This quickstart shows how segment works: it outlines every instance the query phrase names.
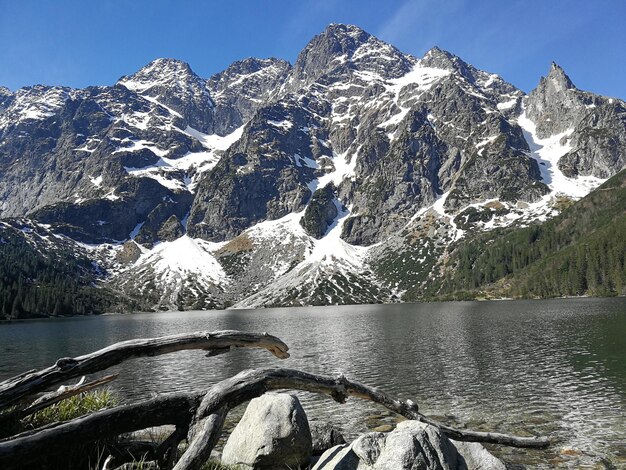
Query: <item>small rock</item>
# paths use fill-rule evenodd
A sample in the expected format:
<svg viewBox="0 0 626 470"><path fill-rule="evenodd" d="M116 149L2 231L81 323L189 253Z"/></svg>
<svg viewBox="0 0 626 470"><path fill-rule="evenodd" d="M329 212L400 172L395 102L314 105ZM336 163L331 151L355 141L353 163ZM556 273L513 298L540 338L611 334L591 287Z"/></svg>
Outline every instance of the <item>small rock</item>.
<svg viewBox="0 0 626 470"><path fill-rule="evenodd" d="M333 447L324 452L315 465L311 470L356 470L359 465L359 459L352 449L351 445L345 444Z"/></svg>
<svg viewBox="0 0 626 470"><path fill-rule="evenodd" d="M506 470L506 467L503 462L490 453L485 447L478 443L470 442L452 441L465 464L468 470L480 470L484 469L497 470Z"/></svg>
<svg viewBox="0 0 626 470"><path fill-rule="evenodd" d="M329 423L317 422L309 423L312 439L312 455L320 455L330 448L338 445L345 444L345 440L340 431Z"/></svg>
<svg viewBox="0 0 626 470"><path fill-rule="evenodd" d="M233 431L224 447L222 457L222 463L232 465L238 465L244 468L272 470L304 467L310 461L312 446L311 435L306 415L298 399L294 395L274 393L267 393L262 396L251 400L242 418Z"/></svg>
<svg viewBox="0 0 626 470"><path fill-rule="evenodd" d="M572 447L564 447L560 450L560 454L565 455L581 455L582 453L583 452L579 449Z"/></svg>

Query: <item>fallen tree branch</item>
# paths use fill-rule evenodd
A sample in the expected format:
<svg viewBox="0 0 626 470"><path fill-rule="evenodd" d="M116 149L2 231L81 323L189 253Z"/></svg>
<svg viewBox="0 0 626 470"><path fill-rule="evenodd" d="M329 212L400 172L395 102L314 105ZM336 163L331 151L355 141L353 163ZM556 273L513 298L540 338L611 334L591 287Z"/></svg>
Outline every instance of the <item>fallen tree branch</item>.
<svg viewBox="0 0 626 470"><path fill-rule="evenodd" d="M0 468L17 468L25 463L36 461L54 452L61 452L74 446L116 436L140 429L167 424L186 426L191 423L188 439L190 446L174 468L178 470L194 470L199 468L208 458L222 430L223 418L230 409L270 390L289 389L326 394L342 404L351 396L375 402L409 419L422 421L440 428L445 435L456 440L500 444L517 447L543 448L549 446L549 440L544 437L521 437L502 434L461 430L447 426L427 418L418 412L418 406L410 400L402 401L374 388L349 380L342 376L336 377L322 376L291 369L256 369L242 372L211 387L208 391L188 394L170 394L142 403L118 407L94 413L88 416L0 441Z"/></svg>
<svg viewBox="0 0 626 470"><path fill-rule="evenodd" d="M138 430L168 424L179 426L188 426L204 393L178 393L165 395L137 404L125 405L97 412L68 422L52 424L43 428L25 432L7 439L0 440L0 469L18 469L27 464L44 459L48 456L66 452L81 445L107 439Z"/></svg>
<svg viewBox="0 0 626 470"><path fill-rule="evenodd" d="M157 450L157 461L158 465L161 470L171 470L174 466L175 460L177 456L178 447L181 442L186 439L188 432L188 425L177 426L167 439L160 444Z"/></svg>
<svg viewBox="0 0 626 470"><path fill-rule="evenodd" d="M27 397L74 378L100 371L132 358L139 357L160 355L182 350L199 349L206 350L210 353L221 353L230 348L264 348L280 359L289 357L287 345L278 338L265 333L258 334L227 330L212 332L199 332L144 339L131 340L117 343L92 353L74 358L60 358L54 365L43 370L17 376L0 383L0 410L20 401Z"/></svg>
<svg viewBox="0 0 626 470"><path fill-rule="evenodd" d="M374 388L349 380L342 376L335 378L311 374L297 370L285 369L256 369L242 372L217 384L208 390L197 410L188 438L189 446L173 470L199 470L209 457L214 445L221 433L223 422L219 415L246 401L261 395L269 390L284 389L292 389L329 395L336 401L343 403L351 396L375 402L409 419L422 421L440 428L443 433L456 440L500 444L518 447L546 447L550 444L548 438L521 437L502 434L459 430L428 419L418 412L418 406L410 400L402 401L392 397Z"/></svg>

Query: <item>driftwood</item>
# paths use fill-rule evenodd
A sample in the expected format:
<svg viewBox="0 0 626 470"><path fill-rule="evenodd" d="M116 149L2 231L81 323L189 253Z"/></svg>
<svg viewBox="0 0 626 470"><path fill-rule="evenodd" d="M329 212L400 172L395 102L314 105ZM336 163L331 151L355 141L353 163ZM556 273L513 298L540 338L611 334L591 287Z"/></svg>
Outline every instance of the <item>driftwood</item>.
<svg viewBox="0 0 626 470"><path fill-rule="evenodd" d="M265 334L257 334L234 331L219 331L215 332L199 332L146 339L140 339L120 342L92 353L74 358L61 358L52 366L40 371L32 371L12 378L0 383L0 411L33 395L74 378L100 371L135 357L152 356L160 355L182 350L195 349L207 350L211 356L224 352L231 348L264 348L279 358L289 357L288 348L279 338Z"/></svg>
<svg viewBox="0 0 626 470"><path fill-rule="evenodd" d="M85 376L76 384L68 386L63 386L53 392L46 393L37 398L25 408L17 407L12 408L8 412L0 413L0 430L4 426L10 426L26 417L53 405L63 400L89 391L106 384L118 377L118 374L109 375L88 383L84 383Z"/></svg>
<svg viewBox="0 0 626 470"><path fill-rule="evenodd" d="M326 394L342 404L350 396L375 402L409 419L419 420L439 427L445 435L456 440L500 444L518 447L544 448L550 444L547 438L520 437L497 433L488 433L455 429L433 421L419 413L417 405L410 400L402 401L376 389L349 380L342 376L336 378L287 369L257 369L243 372L216 384L207 391L188 394L170 394L143 403L123 406L94 413L86 417L45 429L22 434L0 442L0 468L16 468L20 463L31 462L52 451L61 452L74 446L153 426L173 424L183 428L191 424L188 438L189 447L174 468L178 470L191 470L200 468L208 458L221 432L225 416L230 409L269 390L288 389Z"/></svg>
<svg viewBox="0 0 626 470"><path fill-rule="evenodd" d="M170 394L137 404L121 406L101 411L67 422L50 425L43 428L25 432L0 441L0 469L20 468L26 464L38 461L49 455L67 452L81 445L111 438L134 431L167 424L185 426L192 420L194 411L202 399L203 393L194 394Z"/></svg>
<svg viewBox="0 0 626 470"><path fill-rule="evenodd" d="M226 411L269 390L284 389L298 390L329 395L337 402L343 403L351 396L374 402L384 406L394 412L412 420L418 420L438 427L447 436L456 440L500 444L517 447L540 448L549 446L548 438L522 437L503 434L461 430L447 426L427 418L419 413L417 405L410 400L402 401L374 388L349 380L342 376L336 378L311 374L297 370L285 369L258 369L243 372L221 382L209 389L199 405L190 429L189 447L174 468L176 470L199 470L208 458L221 432Z"/></svg>
<svg viewBox="0 0 626 470"><path fill-rule="evenodd" d="M350 397L356 397L379 404L409 419L417 420L436 426L448 437L456 440L499 444L517 447L543 448L550 444L546 437L520 437L497 433L483 432L456 429L434 421L419 413L418 406L410 400L402 401L374 388L340 377L321 376L290 369L256 369L242 372L213 386L205 391L186 393L166 394L144 402L107 409L64 423L55 423L0 440L0 469L17 468L100 441L113 439L130 432L166 424L175 425L175 431L158 446L151 447L150 456L159 469L192 470L200 469L209 457L221 434L225 418L231 409L270 390L291 389L327 395L342 404ZM211 355L222 354L235 347L265 348L280 359L288 357L288 348L280 339L266 334L252 334L235 331L221 331L212 333L204 332L122 342L84 356L60 359L55 365L41 371L30 371L0 383L0 410L16 403L21 404L13 412L25 416L67 397L80 393L113 380L116 376L109 376L86 384L82 382L44 395L34 402L32 397L43 390L68 379L102 370L133 357L152 356L187 349L204 349ZM175 463L178 446L185 439L189 444L183 456Z"/></svg>

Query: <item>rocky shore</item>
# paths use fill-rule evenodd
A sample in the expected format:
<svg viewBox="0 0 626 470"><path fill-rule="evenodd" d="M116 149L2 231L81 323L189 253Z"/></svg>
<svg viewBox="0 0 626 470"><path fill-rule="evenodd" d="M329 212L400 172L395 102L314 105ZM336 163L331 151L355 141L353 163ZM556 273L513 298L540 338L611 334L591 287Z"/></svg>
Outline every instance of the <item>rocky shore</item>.
<svg viewBox="0 0 626 470"><path fill-rule="evenodd" d="M266 393L250 402L242 418L229 437L221 455L221 463L243 469L289 469L336 470L432 470L477 470L481 469L506 470L505 464L487 451L481 444L455 441L447 438L438 428L419 421L408 420L401 422L391 432L371 432L362 435L347 444L339 430L325 423L310 422L296 395L285 393Z"/></svg>

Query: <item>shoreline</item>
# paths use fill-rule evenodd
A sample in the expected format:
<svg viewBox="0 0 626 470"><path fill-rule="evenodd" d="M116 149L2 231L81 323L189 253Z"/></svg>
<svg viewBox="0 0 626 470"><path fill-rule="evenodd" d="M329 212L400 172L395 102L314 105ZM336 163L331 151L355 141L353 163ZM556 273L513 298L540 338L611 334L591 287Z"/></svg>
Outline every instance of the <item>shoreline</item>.
<svg viewBox="0 0 626 470"><path fill-rule="evenodd" d="M541 301L562 300L601 299L608 299L621 298L626 299L626 295L604 296L593 296L585 295L583 296L570 296L539 298L479 298L468 300L458 300L454 299L446 300L424 300L405 302L397 302L374 304L340 304L316 305L279 306L248 308L237 308L229 307L224 309L188 310L164 310L144 311L122 312L107 312L100 314L78 315L46 316L44 315L32 317L11 319L0 318L0 325L5 324L49 320L57 320L81 318L88 318L108 316L118 316L142 314L166 314L178 312L215 312L238 311L247 311L277 309L307 309L312 308L317 309L342 306L354 306L395 305L411 305L445 303L475 303L508 302Z"/></svg>

